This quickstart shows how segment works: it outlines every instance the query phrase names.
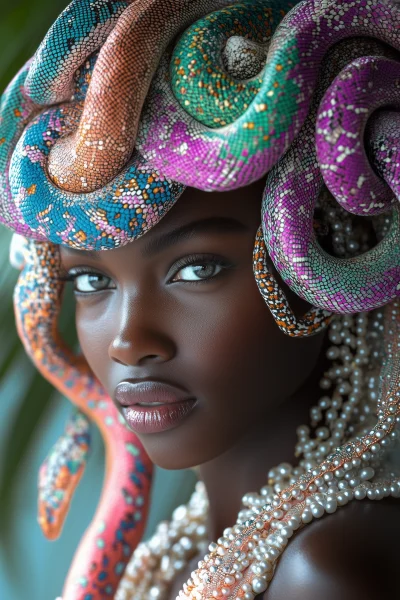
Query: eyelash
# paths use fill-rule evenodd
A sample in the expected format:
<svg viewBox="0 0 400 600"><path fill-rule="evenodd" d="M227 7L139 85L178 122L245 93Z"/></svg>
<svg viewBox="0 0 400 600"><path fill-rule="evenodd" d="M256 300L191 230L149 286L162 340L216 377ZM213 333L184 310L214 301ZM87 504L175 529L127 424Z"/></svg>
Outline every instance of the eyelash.
<svg viewBox="0 0 400 600"><path fill-rule="evenodd" d="M213 265L222 267L221 271L215 275L198 281L183 280L170 283L202 284L210 281L222 275L225 270L233 267L232 263L216 255L194 255L184 257L176 261L173 276L174 277L184 268L190 266L196 266ZM70 282L74 283L77 277L84 275L100 275L100 273L95 270L83 267L76 267L72 273L61 272L59 276L59 280L65 282ZM75 294L80 295L90 295L96 293L96 291L90 292L80 292L75 289ZM98 290L101 291L107 291L107 287L105 290ZM172 280L170 277L168 283ZM111 278L105 277L111 280Z"/></svg>

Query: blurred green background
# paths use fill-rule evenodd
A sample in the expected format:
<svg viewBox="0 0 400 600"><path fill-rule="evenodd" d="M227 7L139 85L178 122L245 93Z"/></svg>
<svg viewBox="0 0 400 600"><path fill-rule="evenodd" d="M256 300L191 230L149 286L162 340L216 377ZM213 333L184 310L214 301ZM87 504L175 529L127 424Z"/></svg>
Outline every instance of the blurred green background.
<svg viewBox="0 0 400 600"><path fill-rule="evenodd" d="M12 304L12 295L17 273L8 264L8 249L11 233L0 225L0 544L0 600L54 600L61 592L64 579L81 535L91 520L101 492L104 466L104 448L98 432L93 432L92 452L85 474L74 499L63 533L59 540L51 542L44 538L36 521L37 487L37 472L46 455L63 431L65 422L71 411L71 403L53 391L52 387L38 375L25 354L16 332ZM55 18L68 4L67 0L0 0L0 86L1 92L16 72L34 52ZM168 472L157 469L149 521L145 538L149 535L158 521L168 517L175 506L187 500L196 480L191 472ZM70 294L66 300L63 313L62 328L70 343L74 343L73 300Z"/></svg>

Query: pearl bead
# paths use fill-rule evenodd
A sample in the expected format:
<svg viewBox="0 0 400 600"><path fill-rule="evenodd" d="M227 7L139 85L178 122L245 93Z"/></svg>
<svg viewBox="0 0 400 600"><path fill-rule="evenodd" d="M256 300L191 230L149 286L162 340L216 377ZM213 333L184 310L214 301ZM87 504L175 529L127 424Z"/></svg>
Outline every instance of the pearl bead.
<svg viewBox="0 0 400 600"><path fill-rule="evenodd" d="M360 479L364 481L367 480L371 479L375 474L375 472L373 468L369 467L364 467L360 472Z"/></svg>
<svg viewBox="0 0 400 600"><path fill-rule="evenodd" d="M252 582L252 587L253 591L257 594L259 594L263 592L267 589L268 586L267 581L263 578L254 578Z"/></svg>
<svg viewBox="0 0 400 600"><path fill-rule="evenodd" d="M319 518L323 516L324 512L325 512L323 507L321 505L317 504L316 504L311 507L311 511L312 515L316 518Z"/></svg>
<svg viewBox="0 0 400 600"><path fill-rule="evenodd" d="M229 588L224 587L222 588L221 589L221 595L226 597L227 596L231 593L230 592Z"/></svg>
<svg viewBox="0 0 400 600"><path fill-rule="evenodd" d="M161 597L161 589L158 587L160 586L153 586L150 590L150 598L156 600L160 599Z"/></svg>
<svg viewBox="0 0 400 600"><path fill-rule="evenodd" d="M270 547L265 555L266 560L274 560L278 558L280 554L276 548L272 547Z"/></svg>
<svg viewBox="0 0 400 600"><path fill-rule="evenodd" d="M325 509L328 514L332 514L335 512L336 512L338 504L337 503L336 499L334 500L332 500L326 503L325 508Z"/></svg>
<svg viewBox="0 0 400 600"><path fill-rule="evenodd" d="M311 510L306 508L303 512L301 516L302 522L306 524L311 522L313 518L313 514Z"/></svg>
<svg viewBox="0 0 400 600"><path fill-rule="evenodd" d="M366 490L362 488L357 488L354 493L354 497L358 500L361 500L365 498L367 494Z"/></svg>

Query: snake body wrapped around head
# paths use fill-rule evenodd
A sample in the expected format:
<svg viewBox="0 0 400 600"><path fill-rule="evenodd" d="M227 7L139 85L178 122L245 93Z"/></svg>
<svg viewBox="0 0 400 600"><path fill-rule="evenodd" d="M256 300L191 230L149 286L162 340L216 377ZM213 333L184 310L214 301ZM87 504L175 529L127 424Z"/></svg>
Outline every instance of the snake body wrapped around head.
<svg viewBox="0 0 400 600"><path fill-rule="evenodd" d="M31 240L25 247L21 274L14 297L19 335L38 369L80 409L46 463L41 474L40 521L49 538L58 535L84 465L89 442L87 416L99 425L107 447L107 476L98 511L77 553L63 592L63 600L93 600L113 596L130 555L141 538L150 488L151 464L140 443L118 416L110 398L95 379L83 358L75 356L63 343L56 327L61 297L59 243L83 250L109 250L133 241L157 224L189 185L207 191L237 189L267 175L261 218L254 251L254 273L260 290L281 329L292 336L312 335L326 326L333 312L354 313L384 306L400 296L400 233L399 212L400 10L385 0L310 0L297 3L284 0L120 0L73 0L50 30L33 59L25 65L2 96L0 110L0 222ZM387 227L373 248L352 258L334 258L319 246L314 225L314 210L325 187L347 212L366 219L387 218ZM266 262L266 250L284 281L313 307L303 319L296 319ZM182 598L209 598L194 577ZM207 594L219 580L219 572L207 587Z"/></svg>

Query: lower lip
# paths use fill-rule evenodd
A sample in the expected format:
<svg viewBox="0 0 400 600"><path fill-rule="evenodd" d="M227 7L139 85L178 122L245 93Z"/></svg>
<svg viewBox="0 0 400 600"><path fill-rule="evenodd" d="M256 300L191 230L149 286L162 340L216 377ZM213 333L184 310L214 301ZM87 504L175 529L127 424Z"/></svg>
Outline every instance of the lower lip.
<svg viewBox="0 0 400 600"><path fill-rule="evenodd" d="M180 424L192 411L197 403L196 398L182 401L150 407L137 405L122 408L123 414L130 428L136 433L143 433L147 434L165 431L173 428Z"/></svg>

